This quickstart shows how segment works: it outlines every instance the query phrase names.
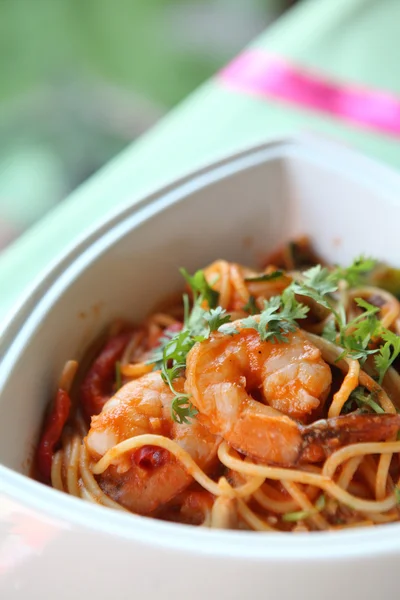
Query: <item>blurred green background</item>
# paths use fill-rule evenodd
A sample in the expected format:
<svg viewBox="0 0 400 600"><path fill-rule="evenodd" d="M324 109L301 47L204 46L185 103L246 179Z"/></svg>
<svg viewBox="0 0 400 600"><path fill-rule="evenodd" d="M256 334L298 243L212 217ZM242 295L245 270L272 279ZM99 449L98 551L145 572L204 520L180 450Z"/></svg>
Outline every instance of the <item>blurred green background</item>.
<svg viewBox="0 0 400 600"><path fill-rule="evenodd" d="M173 106L228 61L294 2L287 0L0 0L0 249L8 243L117 153L154 123Z"/></svg>

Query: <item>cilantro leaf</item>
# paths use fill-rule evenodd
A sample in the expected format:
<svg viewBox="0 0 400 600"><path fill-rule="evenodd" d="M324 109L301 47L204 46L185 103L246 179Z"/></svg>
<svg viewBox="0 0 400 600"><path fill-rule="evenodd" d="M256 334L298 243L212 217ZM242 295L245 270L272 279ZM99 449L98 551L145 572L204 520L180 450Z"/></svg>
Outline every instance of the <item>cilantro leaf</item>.
<svg viewBox="0 0 400 600"><path fill-rule="evenodd" d="M322 337L333 343L335 343L336 342L337 332L335 321L331 319L329 319L329 320L324 327L322 334Z"/></svg>
<svg viewBox="0 0 400 600"><path fill-rule="evenodd" d="M360 298L356 298L355 301L358 305L366 309L363 313L348 323L346 329L351 331L361 339L365 340L369 342L373 337L379 335L381 327L380 322L376 316L376 313L379 312L379 308L372 306L367 302Z"/></svg>
<svg viewBox="0 0 400 600"><path fill-rule="evenodd" d="M374 306L361 298L356 298L355 301L358 306L364 309L364 312L356 317L346 325L343 324L340 330L340 342L345 351L343 356L348 354L354 359L360 360L361 364L365 361L368 355L376 353L378 349L369 349L369 344L372 339L380 334L382 328L379 320L377 319L376 314L380 309Z"/></svg>
<svg viewBox="0 0 400 600"><path fill-rule="evenodd" d="M216 308L218 304L219 297L219 293L211 288L206 279L203 271L201 270L196 271L192 276L188 273L186 269L182 268L181 267L180 272L190 287L194 296L195 302L199 294L203 300L206 300L210 308Z"/></svg>
<svg viewBox="0 0 400 600"><path fill-rule="evenodd" d="M267 301L264 301L264 309L257 318L251 316L241 321L242 327L254 329L259 332L261 340L265 341L269 340L273 343L278 342L288 342L287 335L291 332L295 331L298 327L296 320L305 318L309 308L297 301L291 289L287 288L281 296L276 296Z"/></svg>
<svg viewBox="0 0 400 600"><path fill-rule="evenodd" d="M172 412L172 419L179 424L190 423L190 420L194 418L198 413L197 409L194 406L190 401L189 395L185 394L177 395L172 402L171 410Z"/></svg>
<svg viewBox="0 0 400 600"><path fill-rule="evenodd" d="M360 297L354 298L356 303L359 307L364 308L365 312L369 314L375 314L379 312L380 308L368 302L364 299Z"/></svg>
<svg viewBox="0 0 400 600"><path fill-rule="evenodd" d="M211 289L205 279L203 272L199 271L193 276L188 275L182 268L181 272L192 287L194 303L190 312L189 307L189 299L187 295L183 294L184 314L184 327L180 332L174 333L172 337L167 335L162 337L160 346L154 350L147 362L155 364L155 368L161 369L161 376L163 380L169 387L175 396L171 407L173 419L180 423L188 422L188 419L193 418L197 412L191 404L189 395L180 393L175 390L173 383L176 378L184 375L187 355L195 344L203 341L209 337L210 333L229 323L231 318L221 306L212 307L209 311L204 310L201 304L205 298L210 305L218 301L218 293Z"/></svg>
<svg viewBox="0 0 400 600"><path fill-rule="evenodd" d="M259 276L245 278L244 282L264 282L274 280L283 276L284 275L283 271L279 270L277 270L267 274L263 274Z"/></svg>
<svg viewBox="0 0 400 600"><path fill-rule="evenodd" d="M258 330L262 341L270 340L272 343L287 342L288 340L287 335L296 329L297 325L292 321L284 320L280 315L279 310L280 306L276 307L274 304L269 306L266 301L264 304L264 309L261 313L258 325Z"/></svg>
<svg viewBox="0 0 400 600"><path fill-rule="evenodd" d="M283 514L282 519L282 521L287 522L295 522L309 518L312 514L315 514L314 511L308 511L302 510L304 511L298 511L290 512Z"/></svg>
<svg viewBox="0 0 400 600"><path fill-rule="evenodd" d="M219 327L218 331L226 335L234 335L240 332L238 330L233 324L229 323L231 324L226 323L228 324L223 324L223 325Z"/></svg>
<svg viewBox="0 0 400 600"><path fill-rule="evenodd" d="M285 522L295 522L306 519L322 511L325 507L326 503L324 494L321 494L317 500L315 504L313 509L307 511L305 510L301 511L291 512L283 514L282 519Z"/></svg>
<svg viewBox="0 0 400 600"><path fill-rule="evenodd" d="M184 373L186 366L186 357L188 353L197 341L206 339L201 336L192 336L188 330L183 330L178 333L164 346L161 367L161 376L163 380L169 387L174 394L174 398L171 405L171 411L172 419L178 423L188 423L190 418L194 418L197 412L190 401L189 395L180 393L176 391L173 385L173 381Z"/></svg>
<svg viewBox="0 0 400 600"><path fill-rule="evenodd" d="M351 394L349 398L346 402L344 408L344 412L346 413L351 411L354 404L359 408L363 409L367 406L372 409L375 413L379 414L383 414L385 411L381 407L376 401L376 394L372 393L367 393L365 388L359 385Z"/></svg>
<svg viewBox="0 0 400 600"><path fill-rule="evenodd" d="M201 305L202 298L201 295L193 306L185 325L185 330L190 332L191 336L206 336L206 329L205 325L204 316L207 311L204 310Z"/></svg>
<svg viewBox="0 0 400 600"><path fill-rule="evenodd" d="M251 315L254 315L259 313L260 312L256 303L255 297L251 294L249 300L246 305L243 306L243 309Z"/></svg>
<svg viewBox="0 0 400 600"><path fill-rule="evenodd" d="M186 366L186 357L194 345L207 339L212 331L216 331L220 327L229 323L231 318L223 308L219 307L205 311L200 305L202 298L200 295L193 306L191 313L186 316L184 329L170 336L165 335L161 340L161 345L154 350L147 362L155 365L155 369L161 369L161 375L164 381L170 388L177 398L183 396L177 393L173 386L173 381L178 377L184 374Z"/></svg>
<svg viewBox="0 0 400 600"><path fill-rule="evenodd" d="M360 276L370 271L377 262L372 259L367 259L363 257L358 257L349 267L345 268L338 267L332 271L320 265L315 266L303 273L303 282L295 281L290 285L296 294L309 297L322 306L330 311L334 315L340 330L345 326L345 314L342 306L335 309L329 297L338 290L338 285L341 280L347 281L349 285L353 286L360 282ZM360 303L359 306L366 309L370 315L372 308L374 314L379 310L362 299L358 299Z"/></svg>
<svg viewBox="0 0 400 600"><path fill-rule="evenodd" d="M255 319L254 316L250 316L241 320L241 325L243 329L255 329L253 330L259 331L259 320ZM227 328L222 328L224 333L225 332Z"/></svg>
<svg viewBox="0 0 400 600"><path fill-rule="evenodd" d="M359 360L362 365L368 356L377 352L377 349L368 349L366 342L352 335L346 336L341 336L341 344L344 348L344 352L339 356L337 360L339 360L347 356L355 360Z"/></svg>
<svg viewBox="0 0 400 600"><path fill-rule="evenodd" d="M163 359L164 347L178 334L174 331L170 331L168 328L164 330L162 337L159 340L159 345L153 349L148 360L146 360L145 364L154 364L154 370L160 369L162 364Z"/></svg>
<svg viewBox="0 0 400 600"><path fill-rule="evenodd" d="M183 362L191 348L192 348L195 342L190 332L186 329L179 332L168 342L164 348L163 354L164 362L168 362L170 360L176 362L176 363Z"/></svg>
<svg viewBox="0 0 400 600"><path fill-rule="evenodd" d="M363 283L363 281L368 273L373 270L377 263L375 259L365 257L361 255L362 256L357 257L349 267L345 268L337 267L335 271L337 280L340 279L346 281L350 287L354 287L358 286Z"/></svg>
<svg viewBox="0 0 400 600"><path fill-rule="evenodd" d="M192 336L188 330L184 329L173 337L163 348L163 356L161 364L161 376L165 382L176 396L180 395L175 390L173 386L173 380L182 375L186 366L186 357L188 353L197 341L201 341L206 338L203 336Z"/></svg>
<svg viewBox="0 0 400 600"><path fill-rule="evenodd" d="M323 267L319 264L309 269L303 273L304 279L304 285L309 288L315 291L322 296L329 294L337 290L337 283L336 278L331 274L327 268Z"/></svg>
<svg viewBox="0 0 400 600"><path fill-rule="evenodd" d="M230 322L231 316L225 312L226 310L219 306L214 309L212 309L208 312L204 314L204 319L208 324L210 332L216 331L223 325Z"/></svg>
<svg viewBox="0 0 400 600"><path fill-rule="evenodd" d="M394 491L395 496L397 504L400 504L400 489L397 484L397 486L395 486Z"/></svg>
<svg viewBox="0 0 400 600"><path fill-rule="evenodd" d="M297 301L294 294L290 288L286 288L281 296L283 305L281 312L281 317L289 320L293 320L304 319L309 311L309 307Z"/></svg>
<svg viewBox="0 0 400 600"><path fill-rule="evenodd" d="M333 312L338 321L340 319L334 310L331 303L327 300L327 295L337 291L338 288L336 280L328 270L320 265L316 265L303 273L304 280L302 282L296 281L292 283L290 287L294 292L296 294L310 298L325 308Z"/></svg>
<svg viewBox="0 0 400 600"><path fill-rule="evenodd" d="M400 337L394 333L386 329L382 333L382 339L386 342L379 350L379 351L374 358L376 367L378 371L379 377L378 381L381 386L386 372L400 353Z"/></svg>

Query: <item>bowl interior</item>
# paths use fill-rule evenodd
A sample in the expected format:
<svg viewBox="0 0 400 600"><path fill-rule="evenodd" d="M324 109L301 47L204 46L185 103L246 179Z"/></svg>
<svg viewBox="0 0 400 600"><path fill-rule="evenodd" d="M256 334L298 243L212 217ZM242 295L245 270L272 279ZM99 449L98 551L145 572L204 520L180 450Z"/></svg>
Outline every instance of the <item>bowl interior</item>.
<svg viewBox="0 0 400 600"><path fill-rule="evenodd" d="M65 361L72 358L80 360L86 348L105 326L118 316L139 322L160 299L181 288L183 282L177 268L183 265L190 271L221 258L254 265L260 264L267 253L289 239L304 234L309 235L323 258L333 262L345 262L362 253L400 263L396 238L400 213L400 206L394 195L366 182L361 170L355 172L316 154L263 150L228 162L206 172L175 189L144 203L113 223L107 231L92 243L81 248L80 253L48 287L33 310L28 315L21 314L21 329L4 356L0 370L0 462L21 473L28 474L45 407L54 392L59 374Z"/></svg>

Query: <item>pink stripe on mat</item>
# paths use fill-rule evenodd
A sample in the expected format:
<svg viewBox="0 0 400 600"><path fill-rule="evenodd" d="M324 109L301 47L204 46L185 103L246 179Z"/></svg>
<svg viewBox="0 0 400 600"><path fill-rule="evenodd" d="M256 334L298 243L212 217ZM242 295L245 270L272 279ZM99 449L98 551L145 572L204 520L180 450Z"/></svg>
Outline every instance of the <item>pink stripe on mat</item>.
<svg viewBox="0 0 400 600"><path fill-rule="evenodd" d="M387 92L339 84L289 63L278 57L254 50L250 50L237 58L221 71L218 77L221 82L242 92L285 101L300 107L322 112L349 122L395 136L400 136L400 99Z"/></svg>

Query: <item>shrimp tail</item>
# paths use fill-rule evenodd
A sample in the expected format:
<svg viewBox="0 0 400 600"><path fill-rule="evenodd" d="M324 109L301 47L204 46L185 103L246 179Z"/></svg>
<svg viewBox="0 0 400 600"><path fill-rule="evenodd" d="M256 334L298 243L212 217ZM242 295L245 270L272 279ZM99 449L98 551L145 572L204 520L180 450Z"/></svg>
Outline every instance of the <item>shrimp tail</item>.
<svg viewBox="0 0 400 600"><path fill-rule="evenodd" d="M343 446L356 443L375 442L385 441L396 436L400 429L400 414L359 414L355 413L318 421L308 426L301 427L303 441L300 462L306 463L322 461L333 452Z"/></svg>
<svg viewBox="0 0 400 600"><path fill-rule="evenodd" d="M263 463L272 464L277 466L288 467L298 462L302 448L302 436L297 423L285 415L281 415L269 407L257 403L257 410L247 410L239 418L231 432L230 439L231 445L240 452L245 445L247 455ZM260 428L260 423L265 425Z"/></svg>

